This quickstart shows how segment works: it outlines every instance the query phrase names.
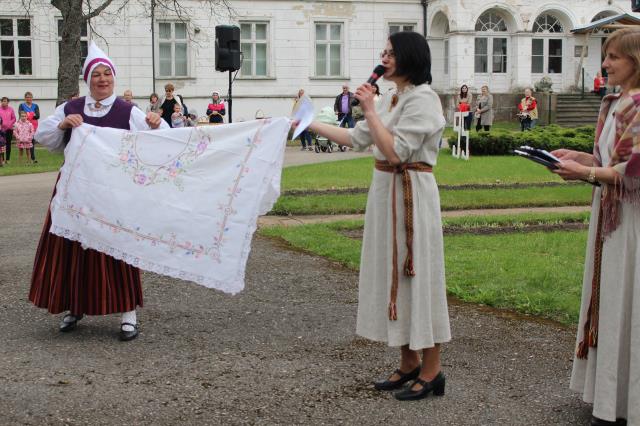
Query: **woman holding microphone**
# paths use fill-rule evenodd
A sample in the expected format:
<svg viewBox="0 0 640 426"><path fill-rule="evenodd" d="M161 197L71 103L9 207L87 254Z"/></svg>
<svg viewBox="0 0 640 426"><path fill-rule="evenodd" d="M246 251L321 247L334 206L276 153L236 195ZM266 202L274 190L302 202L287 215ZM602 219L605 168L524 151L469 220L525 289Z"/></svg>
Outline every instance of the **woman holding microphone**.
<svg viewBox="0 0 640 426"><path fill-rule="evenodd" d="M395 89L383 94L378 102L374 102L375 93L371 84L366 83L357 89L355 96L360 102L365 118L352 129L344 129L316 122L309 129L340 144L361 151L373 146L375 166L367 203L359 282L359 299L356 333L371 340L387 342L389 346L400 348L399 368L386 379L375 383L376 389L385 391L399 389L409 382L414 382L394 395L399 400L422 399L430 393L444 395L445 378L441 371L440 344L450 340L450 333L445 283L442 229L438 188L431 169L436 163L439 143L445 124L440 99L430 87L430 51L425 38L416 32L399 32L390 36L381 56L385 80L395 83Z"/></svg>

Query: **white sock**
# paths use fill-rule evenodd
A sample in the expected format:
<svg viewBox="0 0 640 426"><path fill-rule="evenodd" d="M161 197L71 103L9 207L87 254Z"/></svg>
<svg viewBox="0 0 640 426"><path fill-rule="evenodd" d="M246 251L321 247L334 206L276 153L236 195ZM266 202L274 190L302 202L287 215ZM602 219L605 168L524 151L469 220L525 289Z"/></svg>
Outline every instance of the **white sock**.
<svg viewBox="0 0 640 426"><path fill-rule="evenodd" d="M133 311L126 312L122 314L121 324L124 323L137 324L136 314L136 310L131 310ZM123 331L134 331L134 327L133 327L129 325L125 325L121 327Z"/></svg>

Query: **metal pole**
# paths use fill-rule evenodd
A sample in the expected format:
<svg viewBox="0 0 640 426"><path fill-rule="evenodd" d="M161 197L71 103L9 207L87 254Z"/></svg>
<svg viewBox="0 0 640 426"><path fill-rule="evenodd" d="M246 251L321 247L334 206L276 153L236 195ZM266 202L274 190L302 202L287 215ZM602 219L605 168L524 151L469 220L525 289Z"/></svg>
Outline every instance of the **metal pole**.
<svg viewBox="0 0 640 426"><path fill-rule="evenodd" d="M229 118L228 122L232 124L232 71L229 71L229 86L228 91L229 95L228 102L229 114Z"/></svg>
<svg viewBox="0 0 640 426"><path fill-rule="evenodd" d="M585 93L585 71L583 67L581 71L582 73L582 92L581 99L584 99Z"/></svg>
<svg viewBox="0 0 640 426"><path fill-rule="evenodd" d="M156 93L155 59L155 0L151 0L151 26L152 48L152 93Z"/></svg>

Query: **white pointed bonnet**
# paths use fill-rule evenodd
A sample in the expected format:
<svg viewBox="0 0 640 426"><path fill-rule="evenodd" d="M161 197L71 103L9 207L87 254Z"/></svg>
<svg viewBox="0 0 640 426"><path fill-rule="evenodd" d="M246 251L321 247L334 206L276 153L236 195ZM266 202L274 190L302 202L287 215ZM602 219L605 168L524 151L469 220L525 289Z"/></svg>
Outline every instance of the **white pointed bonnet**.
<svg viewBox="0 0 640 426"><path fill-rule="evenodd" d="M88 54L84 63L83 68L83 78L85 83L89 84L89 80L91 73L96 66L101 65L106 66L110 68L115 79L116 71L115 67L109 57L92 41L88 48Z"/></svg>

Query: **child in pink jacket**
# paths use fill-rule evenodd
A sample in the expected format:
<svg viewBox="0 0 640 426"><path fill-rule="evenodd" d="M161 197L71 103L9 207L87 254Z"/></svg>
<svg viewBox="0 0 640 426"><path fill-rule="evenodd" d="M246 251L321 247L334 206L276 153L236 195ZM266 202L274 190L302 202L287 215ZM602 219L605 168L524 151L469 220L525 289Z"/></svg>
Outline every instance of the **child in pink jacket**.
<svg viewBox="0 0 640 426"><path fill-rule="evenodd" d="M19 116L19 121L16 122L13 135L17 142L17 146L19 150L19 164L23 164L23 152L25 153L27 161L31 163L29 151L33 145L33 138L35 131L33 126L27 118L27 114L23 111L20 111Z"/></svg>

